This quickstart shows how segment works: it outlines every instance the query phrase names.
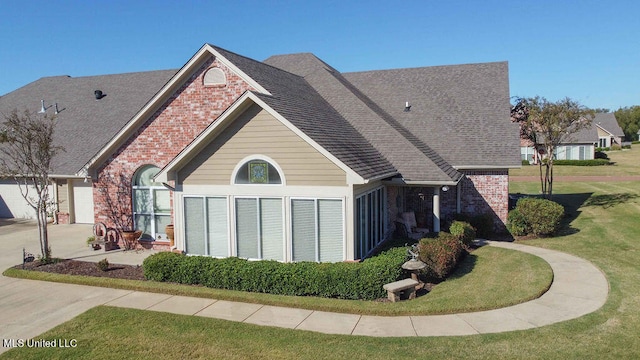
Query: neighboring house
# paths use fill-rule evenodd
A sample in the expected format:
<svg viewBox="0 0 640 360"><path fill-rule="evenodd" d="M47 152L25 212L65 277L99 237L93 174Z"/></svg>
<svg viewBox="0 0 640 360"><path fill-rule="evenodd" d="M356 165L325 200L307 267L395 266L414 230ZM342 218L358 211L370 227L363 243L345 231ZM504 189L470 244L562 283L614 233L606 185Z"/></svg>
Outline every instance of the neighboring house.
<svg viewBox="0 0 640 360"><path fill-rule="evenodd" d="M614 113L597 113L592 123L596 126L598 135L598 147L603 148L609 148L613 145L623 146L622 145L624 137L624 133L618 123Z"/></svg>
<svg viewBox="0 0 640 360"><path fill-rule="evenodd" d="M590 160L594 159L595 149L598 137L598 133L595 126L582 129L569 137L569 140L557 146L554 153L554 158L558 160ZM521 160L527 160L531 164L537 164L540 158L545 158L544 154L540 154L536 152L533 143L527 140L521 139L520 146Z"/></svg>
<svg viewBox="0 0 640 360"><path fill-rule="evenodd" d="M193 254L287 261L337 261L362 259L393 233L398 215L413 210L420 226L436 231L456 213L491 215L498 230L505 227L508 203L508 169L518 167L518 127L509 120L508 68L505 62L346 73L340 73L310 53L278 56L259 62L206 43L179 71L112 75L121 82L108 84L109 76L96 77L74 95L79 103L68 103L58 116L65 129L56 131L76 156L64 155L65 176L54 176L58 201L74 205L68 212L78 219L75 191L79 184L92 184L92 204L94 221L116 226L123 222L142 230L153 246L167 248L165 225L174 223L177 248ZM23 89L44 83L88 78L45 78L0 98L0 111L12 107L33 107L46 95L60 104L60 93L26 93ZM108 96L90 99L98 89ZM69 136L75 122L84 127ZM24 102L14 105L10 98L20 98Z"/></svg>
<svg viewBox="0 0 640 360"><path fill-rule="evenodd" d="M567 141L557 147L554 154L554 158L560 160L590 160L594 159L596 147L610 147L614 144L621 145L624 134L622 130L619 126L613 113L596 113L591 127L583 129L576 133L571 135ZM540 156L536 152L532 143L526 140L521 140L520 146L521 154L521 160L526 160L532 164L536 164Z"/></svg>

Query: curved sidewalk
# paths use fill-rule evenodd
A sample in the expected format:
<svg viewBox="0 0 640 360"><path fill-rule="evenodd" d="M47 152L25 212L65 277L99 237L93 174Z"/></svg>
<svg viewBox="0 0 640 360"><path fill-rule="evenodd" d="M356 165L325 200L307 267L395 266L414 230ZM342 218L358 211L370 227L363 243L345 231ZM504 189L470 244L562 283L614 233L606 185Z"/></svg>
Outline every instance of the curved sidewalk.
<svg viewBox="0 0 640 360"><path fill-rule="evenodd" d="M216 318L260 325L314 331L322 333L386 337L401 336L456 336L524 330L577 318L597 310L606 302L609 289L608 283L602 272L588 261L572 255L556 251L519 244L499 242L487 242L492 246L526 252L540 257L549 263L554 273L554 280L549 290L540 298L524 303L500 309L479 312L444 315L387 317L336 313L207 299L137 292L131 292L105 303L105 305L134 308Z"/></svg>

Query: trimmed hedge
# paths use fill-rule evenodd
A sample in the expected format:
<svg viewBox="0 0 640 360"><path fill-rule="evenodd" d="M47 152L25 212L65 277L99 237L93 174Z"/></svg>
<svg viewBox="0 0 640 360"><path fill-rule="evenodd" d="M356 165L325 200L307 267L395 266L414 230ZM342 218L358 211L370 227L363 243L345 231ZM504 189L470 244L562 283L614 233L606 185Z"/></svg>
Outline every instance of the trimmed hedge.
<svg viewBox="0 0 640 360"><path fill-rule="evenodd" d="M157 253L146 258L143 263L144 275L149 280L203 285L207 287L242 291L301 296L315 296L331 298L371 300L384 297L386 293L382 286L387 283L397 281L403 277L402 264L406 261L407 252L405 247L397 247L381 253L360 263L325 263L305 262L283 263L275 261L250 261L234 257L220 259L202 256L189 256L168 252Z"/></svg>
<svg viewBox="0 0 640 360"><path fill-rule="evenodd" d="M440 232L437 238L427 238L420 240L418 247L419 259L428 266L424 269L423 274L429 279L433 279L440 280L445 278L454 270L464 251L462 244L459 239L455 236L445 232Z"/></svg>
<svg viewBox="0 0 640 360"><path fill-rule="evenodd" d="M452 222L449 229L449 233L457 237L462 244L467 247L471 245L473 241L476 237L476 229L467 222L459 221L456 220Z"/></svg>
<svg viewBox="0 0 640 360"><path fill-rule="evenodd" d="M555 165L564 166L598 166L609 165L610 163L611 162L607 159L594 159L592 160L554 160L553 164Z"/></svg>
<svg viewBox="0 0 640 360"><path fill-rule="evenodd" d="M516 203L516 208L509 213L507 227L514 235L521 236L519 235L533 234L539 236L548 236L557 232L560 226L560 222L564 215L564 210L563 206L550 200L535 198L522 198Z"/></svg>

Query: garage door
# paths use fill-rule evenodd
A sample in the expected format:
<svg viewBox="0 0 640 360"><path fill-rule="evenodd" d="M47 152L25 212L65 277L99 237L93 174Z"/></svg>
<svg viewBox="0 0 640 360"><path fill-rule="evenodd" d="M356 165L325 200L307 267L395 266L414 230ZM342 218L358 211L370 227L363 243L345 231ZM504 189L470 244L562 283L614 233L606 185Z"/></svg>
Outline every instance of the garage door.
<svg viewBox="0 0 640 360"><path fill-rule="evenodd" d="M35 211L30 207L22 196L18 185L12 180L0 180L0 218L20 218L35 219Z"/></svg>
<svg viewBox="0 0 640 360"><path fill-rule="evenodd" d="M93 191L91 182L85 182L82 180L72 180L73 191L74 191L73 199L75 215L75 223L94 223L94 214Z"/></svg>

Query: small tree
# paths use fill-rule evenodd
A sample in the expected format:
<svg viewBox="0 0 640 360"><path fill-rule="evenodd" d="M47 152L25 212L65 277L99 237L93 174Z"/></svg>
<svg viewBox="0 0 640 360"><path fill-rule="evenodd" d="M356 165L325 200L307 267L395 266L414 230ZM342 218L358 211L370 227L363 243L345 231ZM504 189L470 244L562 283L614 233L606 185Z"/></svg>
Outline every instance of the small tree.
<svg viewBox="0 0 640 360"><path fill-rule="evenodd" d="M21 115L15 110L5 117L0 132L0 176L13 178L18 185L22 196L35 211L38 225L42 259L47 262L50 258L51 252L48 241L47 222L47 213L50 205L49 188L50 183L49 176L51 169L51 163L54 156L65 149L53 144L54 118L32 113L26 109Z"/></svg>
<svg viewBox="0 0 640 360"><path fill-rule="evenodd" d="M543 150L546 159L539 161L541 188L542 194L547 198L552 198L553 182L553 163L555 150L561 144L570 141L575 134L583 129L591 127L595 112L568 98L563 99L556 102L551 102L544 98L536 97L518 99L511 109L511 120L520 124L521 138L531 141L536 151Z"/></svg>

